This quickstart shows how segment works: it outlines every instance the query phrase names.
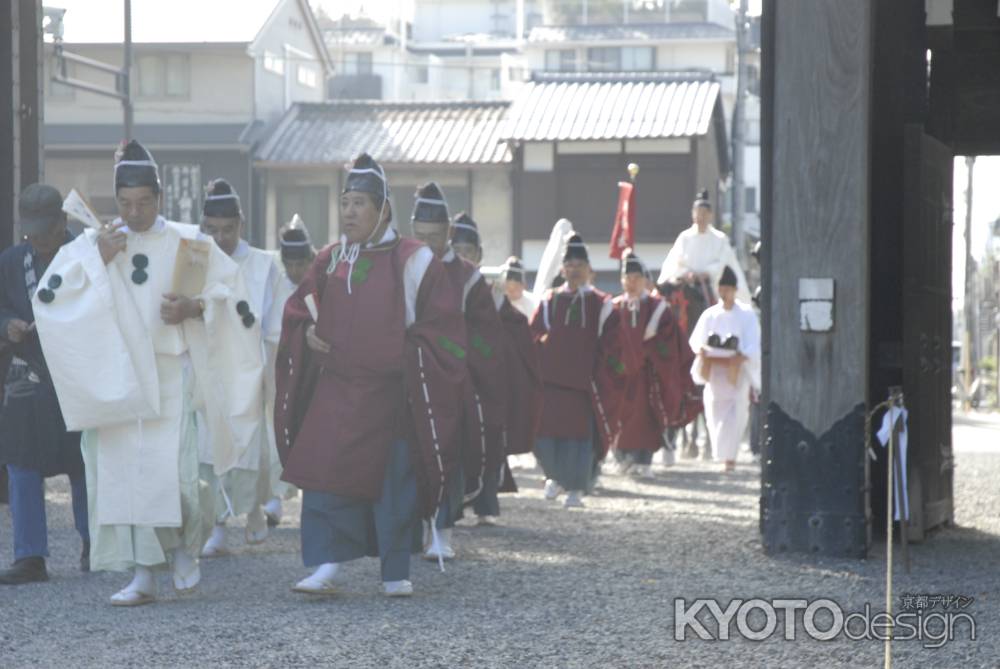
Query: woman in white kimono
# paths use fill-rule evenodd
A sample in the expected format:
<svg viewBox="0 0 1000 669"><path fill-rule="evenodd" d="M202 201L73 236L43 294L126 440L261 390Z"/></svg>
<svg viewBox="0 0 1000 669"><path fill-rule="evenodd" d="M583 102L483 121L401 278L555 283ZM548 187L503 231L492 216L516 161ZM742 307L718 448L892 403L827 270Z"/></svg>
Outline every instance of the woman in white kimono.
<svg viewBox="0 0 1000 669"><path fill-rule="evenodd" d="M748 425L751 390L759 391L761 383L760 358L760 326L752 307L736 299L738 282L736 273L727 265L722 271L718 284L720 301L702 313L690 337L689 343L697 357L691 372L695 382L705 386L704 400L706 421L712 442L716 448L716 458L724 462L725 472L734 471L738 448Z"/></svg>
<svg viewBox="0 0 1000 669"><path fill-rule="evenodd" d="M115 192L120 218L98 230L90 229L62 247L41 279L33 303L38 333L68 430L85 430L82 447L86 473L91 534L91 567L96 570L134 570L134 580L110 598L113 606L136 606L154 601L158 590L154 570L171 565L174 585L178 592L193 589L201 579L197 555L205 539L204 506L209 501L198 479L198 452L190 408L203 406L212 430L226 437L213 442L215 474L221 476L239 462L261 426L263 361L260 350L260 326L250 308L238 266L192 225L173 223L159 216L160 188L156 163L137 141L125 146L115 165Z"/></svg>

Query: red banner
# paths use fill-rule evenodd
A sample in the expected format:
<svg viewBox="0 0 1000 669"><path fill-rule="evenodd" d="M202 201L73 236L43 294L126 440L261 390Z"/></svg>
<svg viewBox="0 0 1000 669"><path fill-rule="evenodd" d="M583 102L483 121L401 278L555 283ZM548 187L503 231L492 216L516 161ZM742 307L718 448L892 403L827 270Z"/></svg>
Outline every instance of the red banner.
<svg viewBox="0 0 1000 669"><path fill-rule="evenodd" d="M634 185L629 182L618 182L619 192L618 202L610 244L610 258L621 259L625 249L634 247Z"/></svg>

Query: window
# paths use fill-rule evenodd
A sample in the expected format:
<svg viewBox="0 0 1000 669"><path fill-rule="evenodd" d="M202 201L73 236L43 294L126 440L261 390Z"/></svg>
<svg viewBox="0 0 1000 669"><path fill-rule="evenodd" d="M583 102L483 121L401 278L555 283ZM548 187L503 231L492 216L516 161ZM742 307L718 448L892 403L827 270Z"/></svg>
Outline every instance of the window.
<svg viewBox="0 0 1000 669"><path fill-rule="evenodd" d="M756 187L745 187L744 206L744 213L757 213L756 194Z"/></svg>
<svg viewBox="0 0 1000 669"><path fill-rule="evenodd" d="M598 72L618 72L622 70L621 61L622 49L618 47L596 47L587 49L588 65L588 70Z"/></svg>
<svg viewBox="0 0 1000 669"><path fill-rule="evenodd" d="M655 64L655 47L623 47L621 55L621 65L623 71L653 71L656 69Z"/></svg>
<svg viewBox="0 0 1000 669"><path fill-rule="evenodd" d="M495 68L490 70L490 89L494 91L500 90L501 86L501 69Z"/></svg>
<svg viewBox="0 0 1000 669"><path fill-rule="evenodd" d="M357 52L345 54L343 65L343 73L349 75L371 75L373 72L373 54L370 52Z"/></svg>
<svg viewBox="0 0 1000 669"><path fill-rule="evenodd" d="M598 47L588 49L588 70L598 72L651 71L655 68L655 47Z"/></svg>
<svg viewBox="0 0 1000 669"><path fill-rule="evenodd" d="M526 80L524 68L520 67L515 67L513 66L508 68L508 77L509 81L514 82L522 82Z"/></svg>
<svg viewBox="0 0 1000 669"><path fill-rule="evenodd" d="M151 54L140 56L137 60L138 86L138 97L142 98L163 99L168 98L181 99L188 98L190 94L190 69L187 55L181 54Z"/></svg>
<svg viewBox="0 0 1000 669"><path fill-rule="evenodd" d="M429 68L425 65L418 66L415 66L412 71L412 75L414 83L421 84L427 84L429 81Z"/></svg>
<svg viewBox="0 0 1000 669"><path fill-rule="evenodd" d="M556 50L548 50L544 53L546 58L545 71L560 71L565 72L572 71L576 71L576 51L572 49L560 49Z"/></svg>
<svg viewBox="0 0 1000 669"><path fill-rule="evenodd" d="M316 88L318 84L318 77L315 69L309 65L299 64L297 67L297 79L299 84L312 88Z"/></svg>
<svg viewBox="0 0 1000 669"><path fill-rule="evenodd" d="M736 73L737 69L737 51L735 45L727 45L725 59L725 73Z"/></svg>
<svg viewBox="0 0 1000 669"><path fill-rule="evenodd" d="M269 51L264 51L264 69L275 74L284 75L284 60L279 55Z"/></svg>

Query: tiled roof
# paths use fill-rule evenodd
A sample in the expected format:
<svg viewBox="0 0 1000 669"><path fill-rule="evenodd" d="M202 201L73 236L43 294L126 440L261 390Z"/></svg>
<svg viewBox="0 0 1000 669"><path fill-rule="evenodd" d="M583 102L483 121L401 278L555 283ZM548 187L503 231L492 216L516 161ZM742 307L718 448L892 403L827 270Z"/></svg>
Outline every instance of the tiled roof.
<svg viewBox="0 0 1000 669"><path fill-rule="evenodd" d="M612 74L549 75L537 76L523 87L509 110L507 123L502 134L504 139L522 141L560 141L689 137L708 134L716 113L721 114L720 85L708 74L642 74L616 73Z"/></svg>
<svg viewBox="0 0 1000 669"><path fill-rule="evenodd" d="M256 156L260 163L299 165L343 164L362 152L367 152L384 164L501 164L511 162L511 154L500 135L509 102L348 102L300 103L291 107Z"/></svg>

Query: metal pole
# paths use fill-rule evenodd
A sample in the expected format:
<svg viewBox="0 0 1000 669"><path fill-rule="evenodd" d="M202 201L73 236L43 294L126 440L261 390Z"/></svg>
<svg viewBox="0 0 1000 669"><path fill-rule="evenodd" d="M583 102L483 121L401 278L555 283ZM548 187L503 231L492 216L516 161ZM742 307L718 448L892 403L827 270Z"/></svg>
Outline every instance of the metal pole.
<svg viewBox="0 0 1000 669"><path fill-rule="evenodd" d="M973 369L976 363L976 356L973 347L974 307L974 274L971 237L973 194L973 180L975 156L967 156L965 160L967 173L965 236L965 281L964 314L965 325L964 330L965 367L964 374L965 395L964 410L969 412L971 399L969 395L973 381Z"/></svg>
<svg viewBox="0 0 1000 669"><path fill-rule="evenodd" d="M748 0L741 0L736 19L736 29L737 89L732 120L732 147L733 151L731 209L732 235L737 254L741 264L745 263L744 212L745 189L744 184L744 147L745 143L744 116L745 100L747 87L746 64L746 53Z"/></svg>
<svg viewBox="0 0 1000 669"><path fill-rule="evenodd" d="M887 489L886 548L886 593L885 598L886 614L891 617L892 613L892 587L893 571L892 567L893 549L894 487L894 459L896 455L897 424L894 412L897 407L902 408L903 404L902 388L890 386L889 393L888 413L890 421L890 429L887 447ZM885 637L884 652L884 669L891 669L892 663L892 629ZM903 418L900 412L899 421Z"/></svg>
<svg viewBox="0 0 1000 669"><path fill-rule="evenodd" d="M131 73L133 56L132 51L131 6L131 0L124 0L124 55L122 84L124 124L124 138L127 143L133 138L133 109L131 97Z"/></svg>
<svg viewBox="0 0 1000 669"><path fill-rule="evenodd" d="M516 15L515 22L515 32L517 44L523 47L525 28L525 0L516 0L515 5L515 11Z"/></svg>

